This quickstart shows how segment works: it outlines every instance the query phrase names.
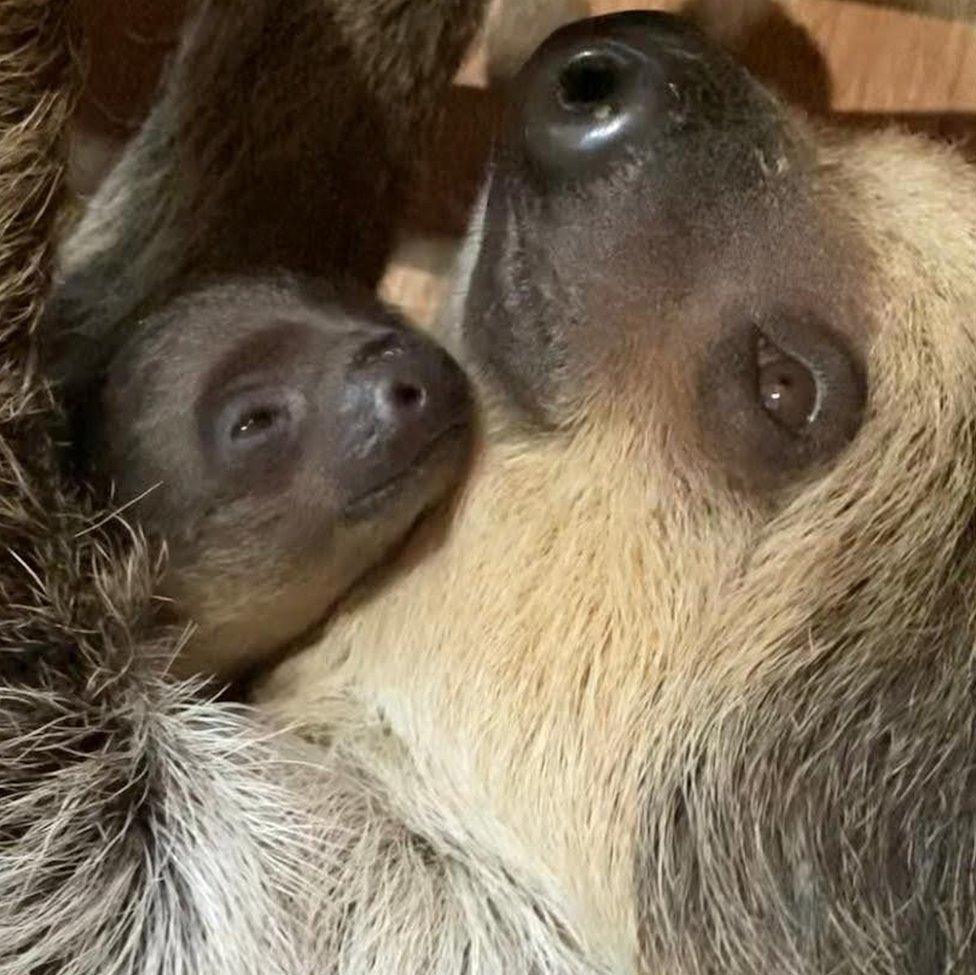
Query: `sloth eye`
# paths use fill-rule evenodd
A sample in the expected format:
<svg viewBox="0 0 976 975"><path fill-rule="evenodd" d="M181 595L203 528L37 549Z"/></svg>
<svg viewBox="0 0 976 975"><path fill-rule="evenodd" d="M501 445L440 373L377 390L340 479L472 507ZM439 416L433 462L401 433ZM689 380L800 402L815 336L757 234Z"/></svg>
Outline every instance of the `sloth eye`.
<svg viewBox="0 0 976 975"><path fill-rule="evenodd" d="M819 403L819 390L817 380L811 370L796 358L787 354L763 336L759 336L756 349L757 367L757 391L762 406L775 421L790 432L801 433L815 418Z"/></svg>
<svg viewBox="0 0 976 975"><path fill-rule="evenodd" d="M237 441L268 432L274 426L284 421L285 415L283 410L273 407L259 407L243 414L232 424L230 435L231 439Z"/></svg>
<svg viewBox="0 0 976 975"><path fill-rule="evenodd" d="M867 388L864 364L858 352L849 346L842 332L807 314L791 313L788 308L774 308L758 322L752 314L729 315L729 323L699 363L695 407L710 453L724 464L736 484L762 492L776 489L831 459L856 436L864 416Z"/></svg>
<svg viewBox="0 0 976 975"><path fill-rule="evenodd" d="M303 412L300 394L288 388L265 388L241 391L231 396L217 413L211 435L215 447L228 459L250 455L253 450L261 449L262 455L268 449L281 447L296 435L296 426Z"/></svg>

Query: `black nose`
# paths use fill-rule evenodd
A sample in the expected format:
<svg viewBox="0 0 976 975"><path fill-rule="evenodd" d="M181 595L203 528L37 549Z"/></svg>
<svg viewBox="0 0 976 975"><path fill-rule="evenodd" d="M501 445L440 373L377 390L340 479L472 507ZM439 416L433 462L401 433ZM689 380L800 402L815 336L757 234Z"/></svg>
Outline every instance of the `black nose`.
<svg viewBox="0 0 976 975"><path fill-rule="evenodd" d="M443 349L419 336L400 336L368 342L355 357L346 376L345 404L341 418L341 455L346 466L341 475L348 495L354 499L394 481L425 462L442 442L466 437L473 413L468 381L461 369Z"/></svg>
<svg viewBox="0 0 976 975"><path fill-rule="evenodd" d="M606 171L614 162L625 161L630 150L642 149L655 139L664 139L688 122L692 113L706 110L709 97L721 80L723 55L686 20L662 12L634 11L577 21L559 30L544 43L526 65L514 90L522 92L518 112L524 148L533 167L546 179L586 179Z"/></svg>

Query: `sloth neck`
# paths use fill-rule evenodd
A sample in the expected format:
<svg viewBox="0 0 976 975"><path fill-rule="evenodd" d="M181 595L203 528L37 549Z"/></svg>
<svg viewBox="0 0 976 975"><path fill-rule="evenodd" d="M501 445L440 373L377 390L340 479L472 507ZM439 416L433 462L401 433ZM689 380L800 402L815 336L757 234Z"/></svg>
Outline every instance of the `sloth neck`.
<svg viewBox="0 0 976 975"><path fill-rule="evenodd" d="M359 594L341 610L320 642L277 670L262 694L264 703L288 718L319 721L332 738L347 719L350 698L361 708L359 722L348 734L346 747L370 750L363 763L381 773L408 826L456 847L482 849L512 873L561 897L560 910L601 955L624 967L637 949L632 882L640 773L648 742L647 709L671 666L669 650L695 613L694 599L674 587L683 578L707 578L712 571L696 563L715 554L706 549L672 544L676 512L652 508L636 532L632 512L648 511L648 482L622 473L594 480L589 472L613 469L614 437L541 441L530 445L492 431L448 524L425 524L404 553L393 584L381 584Z"/></svg>

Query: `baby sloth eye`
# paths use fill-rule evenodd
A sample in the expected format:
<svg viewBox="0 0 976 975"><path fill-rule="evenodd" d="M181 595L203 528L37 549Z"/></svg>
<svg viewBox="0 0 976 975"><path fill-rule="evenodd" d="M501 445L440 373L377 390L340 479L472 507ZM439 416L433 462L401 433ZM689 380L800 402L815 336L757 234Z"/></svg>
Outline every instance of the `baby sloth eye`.
<svg viewBox="0 0 976 975"><path fill-rule="evenodd" d="M250 456L253 450L278 449L291 440L302 412L300 398L294 390L283 388L262 388L242 391L232 396L216 414L214 432L217 449L228 458Z"/></svg>
<svg viewBox="0 0 976 975"><path fill-rule="evenodd" d="M761 334L757 342L757 386L759 399L766 412L779 424L792 433L801 433L815 418L819 403L819 390L817 380L811 370L800 361L784 352Z"/></svg>

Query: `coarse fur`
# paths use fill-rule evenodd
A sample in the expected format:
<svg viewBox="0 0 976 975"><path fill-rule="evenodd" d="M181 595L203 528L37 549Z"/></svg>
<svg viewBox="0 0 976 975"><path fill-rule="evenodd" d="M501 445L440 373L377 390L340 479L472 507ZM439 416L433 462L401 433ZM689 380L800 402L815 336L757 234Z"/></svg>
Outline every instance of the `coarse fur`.
<svg viewBox="0 0 976 975"><path fill-rule="evenodd" d="M855 136L812 127L770 102L759 113L777 126L751 129L747 99L732 116L739 128L705 127L707 170L690 149L673 172L655 141L656 184L634 160L601 181L550 193L538 207L521 169L519 116L498 152L457 346L481 387L489 425L482 454L450 521L415 539L403 562L351 600L320 643L281 667L258 693L264 704L373 772L403 821L445 862L500 869L510 893L535 898L538 924L522 931L515 955L471 958L462 946L480 931L439 924L429 935L455 955L442 971L914 973L976 970L976 828L970 804L976 782L973 648L976 335L976 173L954 150L895 132ZM741 305L762 318L770 295L778 316L813 306L865 357L868 401L860 427L845 447L771 487L727 445L748 433L740 417L710 414L683 379L702 354L698 336ZM415 902L401 902L386 926L413 932L420 923ZM346 939L374 941L376 931L352 909ZM685 221L686 239L667 234L673 212ZM611 281L595 255L613 255Z"/></svg>
<svg viewBox="0 0 976 975"><path fill-rule="evenodd" d="M59 416L36 365L50 356L51 331L35 330L48 284L63 177L62 139L74 84L68 4L16 0L4 6L0 35L0 310L0 552L0 972L121 973L296 973L328 970L329 962L318 949L317 920L330 903L329 882L343 868L333 857L361 835L355 827L368 801L368 783L346 788L341 767L324 773L332 783L306 792L316 774L307 754L273 734L255 715L207 700L194 685L173 683L160 675L181 644L181 635L152 626L152 593L159 558L118 515L94 510L88 496L64 481L52 434ZM130 180L114 187L130 205L115 213L122 246L111 258L94 242L105 291L74 291L72 327L93 326L95 339L111 339L127 310L170 282L177 259L154 236L186 202L173 169L154 171L137 150L127 163ZM439 17L452 6L403 9L379 3L367 47L387 82L384 52L420 63L416 80L450 78L452 50L463 51L469 21ZM313 814L309 798L322 794L337 808L326 821ZM387 30L408 48L374 47ZM450 51L437 41L441 28L449 32ZM477 4L458 8L476 22ZM168 163L167 144L150 146ZM280 4L281 13L297 13L297 4ZM299 789L291 784L298 768L304 768ZM156 262L140 262L143 244ZM422 98L412 119L426 114ZM201 137L221 135L203 125ZM102 213L97 230L113 222ZM238 7L250 17L254 4Z"/></svg>
<svg viewBox="0 0 976 975"><path fill-rule="evenodd" d="M172 652L175 637L143 626L151 560L118 519L101 520L60 483L46 434L51 409L28 362L26 335L43 289L60 168L56 148L66 97L63 4L7 4L0 30L3 112L0 157L16 176L0 184L7 306L20 312L3 355L1 544L14 557L0 561L0 838L0 972L129 973L484 973L972 972L974 832L967 805L973 786L972 601L976 262L976 176L953 151L896 134L851 137L797 129L810 154L815 199L844 226L865 300L869 399L864 427L833 463L772 498L728 486L698 452L661 435L663 402L612 372L615 399L591 387L572 424L542 431L524 418L496 373L470 357L484 384L490 431L470 485L437 547L432 524L385 585L364 593L319 647L274 678L269 706L306 726L307 747L267 730L249 712L209 702L156 676L153 660ZM487 203L475 244L482 246L497 218Z"/></svg>
<svg viewBox="0 0 976 975"><path fill-rule="evenodd" d="M36 370L30 339L47 286L63 169L60 151L73 85L69 7L62 2L5 3L0 31L0 225L2 229L2 360L0 366L0 789L0 971L7 975L30 972L247 971L257 953L278 943L274 927L260 926L295 861L288 807L300 808L294 796L278 803L266 760L271 757L252 720L195 699L188 688L165 685L148 670L148 656L172 652L174 635L148 633L141 624L153 563L145 547L119 521L104 521L61 480L50 435L54 406ZM243 900L232 885L244 872L255 881ZM228 944L220 935L237 917L241 936Z"/></svg>
<svg viewBox="0 0 976 975"><path fill-rule="evenodd" d="M92 510L86 499L62 482L50 434L55 407L38 373L31 338L47 287L63 178L62 141L74 85L70 7L62 2L6 2L0 22L0 322L0 819L0 972L9 975L46 971L66 973L167 972L302 971L292 962L295 937L282 937L280 906L308 861L302 843L299 796L274 783L285 754L270 743L251 717L199 700L190 687L165 684L151 669L152 658L172 654L177 635L148 631L143 622L155 559L131 529Z"/></svg>

